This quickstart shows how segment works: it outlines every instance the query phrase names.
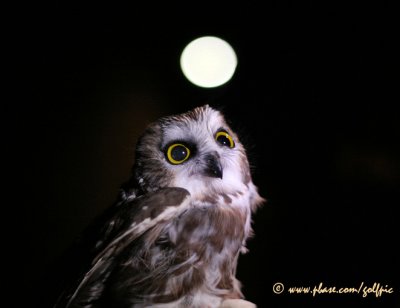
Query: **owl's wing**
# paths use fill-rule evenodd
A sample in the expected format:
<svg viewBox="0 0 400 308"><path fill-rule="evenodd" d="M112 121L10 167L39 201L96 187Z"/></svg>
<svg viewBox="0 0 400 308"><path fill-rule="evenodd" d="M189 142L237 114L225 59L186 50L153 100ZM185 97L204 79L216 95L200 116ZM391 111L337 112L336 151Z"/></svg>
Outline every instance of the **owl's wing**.
<svg viewBox="0 0 400 308"><path fill-rule="evenodd" d="M72 289L70 289L61 297L55 307L75 307L81 305L87 307L91 307L91 303L95 301L101 296L104 286L104 282L111 273L115 259L130 245L143 234L156 226L161 225L178 216L190 206L189 198L190 194L187 190L180 188L164 188L155 192L149 193L118 205L110 215L110 217L103 226L94 248L94 256L88 268L77 281Z"/></svg>

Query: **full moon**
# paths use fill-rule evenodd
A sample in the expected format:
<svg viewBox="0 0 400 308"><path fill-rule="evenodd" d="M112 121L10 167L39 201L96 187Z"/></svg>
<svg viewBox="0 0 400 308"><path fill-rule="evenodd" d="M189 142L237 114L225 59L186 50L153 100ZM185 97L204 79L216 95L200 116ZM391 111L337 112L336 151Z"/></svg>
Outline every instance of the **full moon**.
<svg viewBox="0 0 400 308"><path fill-rule="evenodd" d="M190 42L184 49L181 55L180 64L184 76L192 83L199 87L210 88L221 86L231 79L235 71L237 64L237 58L234 49L225 41L217 37L211 36L204 36L196 39Z"/></svg>

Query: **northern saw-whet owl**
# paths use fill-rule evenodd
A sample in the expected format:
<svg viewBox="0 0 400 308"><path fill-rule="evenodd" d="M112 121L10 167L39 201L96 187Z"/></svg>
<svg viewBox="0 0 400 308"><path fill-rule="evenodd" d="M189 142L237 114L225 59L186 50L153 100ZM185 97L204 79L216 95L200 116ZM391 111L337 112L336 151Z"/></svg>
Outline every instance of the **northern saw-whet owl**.
<svg viewBox="0 0 400 308"><path fill-rule="evenodd" d="M179 115L164 117L149 126L137 143L132 178L122 187L119 200L108 212L92 248L90 260L78 279L61 296L56 307L133 307L211 307L256 307L243 299L239 282L235 276L239 254L246 251L246 241L252 233L251 215L263 201L252 181L246 151L219 111L205 105Z"/></svg>

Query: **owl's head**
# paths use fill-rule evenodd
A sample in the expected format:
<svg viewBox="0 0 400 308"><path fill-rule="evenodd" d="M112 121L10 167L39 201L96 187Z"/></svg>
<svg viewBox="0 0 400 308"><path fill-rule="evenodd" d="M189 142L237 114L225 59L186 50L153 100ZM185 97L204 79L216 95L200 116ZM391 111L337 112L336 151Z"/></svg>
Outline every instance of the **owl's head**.
<svg viewBox="0 0 400 308"><path fill-rule="evenodd" d="M249 187L252 183L249 166L245 150L237 136L227 124L222 113L206 105L182 114L162 118L148 127L137 144L133 179L137 188L144 193L163 187L181 187L187 189L193 197L210 196L214 194L232 194L239 193Z"/></svg>

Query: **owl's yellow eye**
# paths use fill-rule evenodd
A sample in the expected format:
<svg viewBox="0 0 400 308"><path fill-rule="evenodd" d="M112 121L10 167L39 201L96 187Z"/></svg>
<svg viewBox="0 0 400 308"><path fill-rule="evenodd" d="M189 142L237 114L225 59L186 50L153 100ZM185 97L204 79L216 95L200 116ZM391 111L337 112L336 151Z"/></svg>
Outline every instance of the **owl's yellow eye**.
<svg viewBox="0 0 400 308"><path fill-rule="evenodd" d="M168 148L166 154L168 161L172 164L176 164L174 165L180 164L184 162L189 158L191 153L188 147L183 144L177 143L173 144L171 144Z"/></svg>
<svg viewBox="0 0 400 308"><path fill-rule="evenodd" d="M232 138L227 132L223 131L218 131L215 136L215 140L219 143L224 146L226 146L230 148L234 148L235 146L235 144Z"/></svg>

